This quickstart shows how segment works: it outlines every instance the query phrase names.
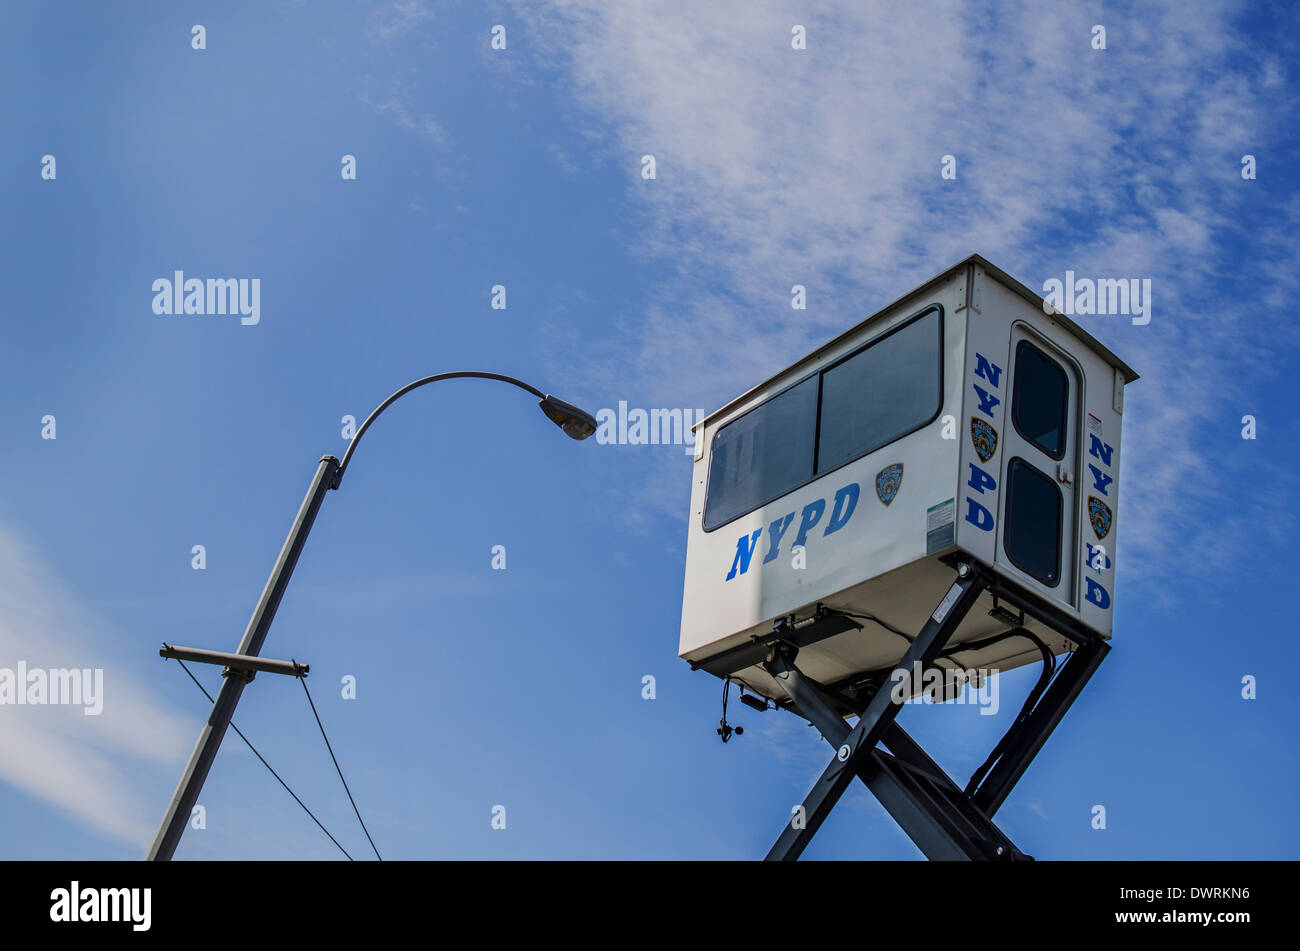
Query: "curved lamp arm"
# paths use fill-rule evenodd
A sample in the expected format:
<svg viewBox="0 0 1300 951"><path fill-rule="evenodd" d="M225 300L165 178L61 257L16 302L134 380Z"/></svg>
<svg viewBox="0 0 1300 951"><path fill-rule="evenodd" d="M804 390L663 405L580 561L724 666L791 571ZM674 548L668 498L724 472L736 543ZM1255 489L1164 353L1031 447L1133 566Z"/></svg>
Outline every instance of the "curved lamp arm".
<svg viewBox="0 0 1300 951"><path fill-rule="evenodd" d="M596 429L596 420L580 408L547 394L530 385L512 377L494 373L478 371L450 371L422 378L406 385L384 400L364 421L353 437L334 476L331 488L338 489L353 453L365 432L382 412L400 397L421 386L442 380L456 378L481 378L497 380L516 386L539 398L539 405L545 414L572 438L579 440L589 437Z"/></svg>

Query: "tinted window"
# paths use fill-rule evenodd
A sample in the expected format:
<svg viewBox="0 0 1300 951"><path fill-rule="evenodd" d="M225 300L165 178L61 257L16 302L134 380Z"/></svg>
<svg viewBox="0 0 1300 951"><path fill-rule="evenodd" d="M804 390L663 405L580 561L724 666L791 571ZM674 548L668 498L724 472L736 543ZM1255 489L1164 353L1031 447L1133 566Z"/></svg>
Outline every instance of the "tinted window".
<svg viewBox="0 0 1300 951"><path fill-rule="evenodd" d="M794 489L812 477L818 389L818 378L814 376L794 386L719 430L713 440L704 527L710 529L748 512Z"/></svg>
<svg viewBox="0 0 1300 951"><path fill-rule="evenodd" d="M937 416L942 398L942 311L936 305L915 319L827 369L808 378L721 428L713 438L704 522L704 530L712 530L803 485L819 475L873 451L926 424Z"/></svg>
<svg viewBox="0 0 1300 951"><path fill-rule="evenodd" d="M1017 345L1012 413L1015 426L1022 436L1053 458L1060 459L1064 454L1068 397L1068 385L1064 370L1054 361L1026 341L1022 341Z"/></svg>
<svg viewBox="0 0 1300 951"><path fill-rule="evenodd" d="M1052 479L1019 458L1014 458L1008 468L1006 514L1003 538L1004 549L1012 562L1023 571L1047 585L1055 587L1060 581L1060 554L1062 499L1060 491Z"/></svg>
<svg viewBox="0 0 1300 951"><path fill-rule="evenodd" d="M937 309L873 343L868 348L823 372L817 471L822 473L881 447L932 419L941 403L941 323Z"/></svg>

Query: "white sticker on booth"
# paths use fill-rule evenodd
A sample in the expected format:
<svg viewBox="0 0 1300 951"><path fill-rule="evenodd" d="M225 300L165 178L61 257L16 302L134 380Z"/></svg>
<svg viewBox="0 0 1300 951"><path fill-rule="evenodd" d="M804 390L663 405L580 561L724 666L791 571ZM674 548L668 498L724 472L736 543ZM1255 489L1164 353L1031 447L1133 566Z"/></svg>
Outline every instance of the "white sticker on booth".
<svg viewBox="0 0 1300 951"><path fill-rule="evenodd" d="M955 497L928 508L926 514L926 554L931 555L952 545L955 541Z"/></svg>
<svg viewBox="0 0 1300 951"><path fill-rule="evenodd" d="M957 600L960 596L961 590L957 584L953 584L950 588L948 592L933 614L932 619L937 623L941 623Z"/></svg>

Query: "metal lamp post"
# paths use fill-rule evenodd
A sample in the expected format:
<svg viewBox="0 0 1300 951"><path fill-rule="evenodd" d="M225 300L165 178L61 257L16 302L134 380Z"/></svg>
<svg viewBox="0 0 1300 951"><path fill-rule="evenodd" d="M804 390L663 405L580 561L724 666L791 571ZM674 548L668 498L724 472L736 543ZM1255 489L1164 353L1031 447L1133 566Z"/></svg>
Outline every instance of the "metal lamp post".
<svg viewBox="0 0 1300 951"><path fill-rule="evenodd" d="M414 389L430 383L453 378L487 378L512 384L538 397L541 410L572 439L584 440L595 432L596 420L579 408L513 378L498 374L474 371L453 371L418 379L392 394L368 416L353 438L341 462L331 454L322 457L235 655L219 655L213 652L193 652L229 661L223 672L223 684L157 832L147 857L150 862L171 860L246 684L251 680L256 669L287 673L273 662L254 663L260 651L326 492L339 487L358 442L377 417L394 401Z"/></svg>

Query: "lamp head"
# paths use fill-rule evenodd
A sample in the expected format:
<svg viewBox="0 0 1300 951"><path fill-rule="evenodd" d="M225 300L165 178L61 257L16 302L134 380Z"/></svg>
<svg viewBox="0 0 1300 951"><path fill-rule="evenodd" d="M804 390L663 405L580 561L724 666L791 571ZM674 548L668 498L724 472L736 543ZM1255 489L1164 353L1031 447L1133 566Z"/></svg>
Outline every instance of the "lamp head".
<svg viewBox="0 0 1300 951"><path fill-rule="evenodd" d="M545 395L539 403L544 413L564 431L567 435L576 440L583 440L589 437L596 431L597 425L596 420L588 413L574 405L550 395Z"/></svg>

